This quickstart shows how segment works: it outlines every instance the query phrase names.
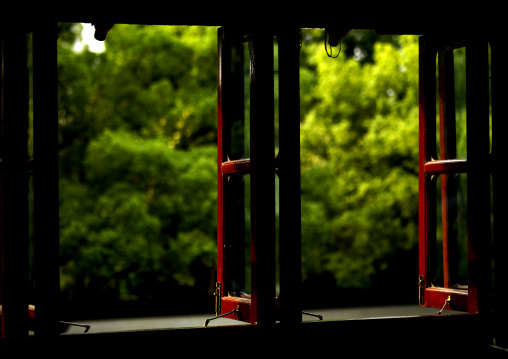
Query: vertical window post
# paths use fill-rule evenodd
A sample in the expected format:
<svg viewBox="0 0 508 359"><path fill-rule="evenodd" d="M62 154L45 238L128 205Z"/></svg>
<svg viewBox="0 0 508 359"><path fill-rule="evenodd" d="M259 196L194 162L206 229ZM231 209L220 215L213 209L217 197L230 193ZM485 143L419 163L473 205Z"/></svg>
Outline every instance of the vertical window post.
<svg viewBox="0 0 508 359"><path fill-rule="evenodd" d="M251 238L252 294L251 321L261 325L275 323L275 195L274 150L274 90L273 75L274 71L273 60L273 35L270 28L252 28L251 33L250 45L251 55L250 87L251 95L250 122L251 190Z"/></svg>
<svg viewBox="0 0 508 359"><path fill-rule="evenodd" d="M300 30L296 27L280 29L278 38L279 45L279 147L282 153L279 158L279 195L280 201L279 216L280 234L279 238L280 256L280 319L282 324L302 322L302 309L301 296L294 293L301 293L301 283L302 279L301 266L301 195L300 172L300 99L299 72Z"/></svg>
<svg viewBox="0 0 508 359"><path fill-rule="evenodd" d="M57 113L58 109L57 76L57 23L49 20L38 24L33 29L33 57L34 149L34 231L35 295L35 335L58 334L59 315L58 310L58 302L60 286L59 277L59 199L58 154L58 128Z"/></svg>
<svg viewBox="0 0 508 359"><path fill-rule="evenodd" d="M432 210L435 206L435 190L431 184L430 178L431 176L425 169L426 163L437 157L435 153L436 146L435 131L435 120L436 116L435 101L435 92L436 82L435 75L436 71L435 58L436 50L429 38L420 36L419 55L419 171L419 278L419 296L420 304L424 305L427 299L425 295L426 288L429 286L430 277L434 277L432 271L436 264L431 262L434 257L430 254L435 251L435 231L431 230L435 227L436 220L435 215Z"/></svg>
<svg viewBox="0 0 508 359"><path fill-rule="evenodd" d="M28 333L28 183L27 169L28 91L27 52L27 33L21 24L16 23L17 26L5 27L1 29L2 65L2 125L1 144L2 148L1 215L1 251L0 255L2 260L1 293L2 316L4 321L5 337L14 338L26 337Z"/></svg>
<svg viewBox="0 0 508 359"><path fill-rule="evenodd" d="M219 292L216 293L217 306L216 311L218 315L226 313L237 307L233 304L233 308L222 306L222 296L238 295L245 290L245 219L244 188L242 174L225 173L222 165L230 160L238 159L242 154L244 146L244 133L243 129L244 115L244 74L243 33L237 29L225 27L218 29L218 168L218 244L217 283Z"/></svg>
<svg viewBox="0 0 508 359"><path fill-rule="evenodd" d="M494 235L494 270L495 306L494 310L498 319L495 333L496 343L502 347L508 347L508 334L505 329L505 325L508 315L508 262L505 257L508 252L508 242L506 238L504 223L508 215L508 188L503 168L505 159L508 158L508 147L505 142L505 137L508 132L508 124L505 119L505 111L503 103L508 96L508 89L506 85L508 78L508 70L505 63L504 37L496 34L496 36L490 39L491 51L491 77L492 99L492 150L491 159L493 183L493 199L494 221L493 229Z"/></svg>
<svg viewBox="0 0 508 359"><path fill-rule="evenodd" d="M479 39L473 39L467 42L466 59L467 144L468 164L468 182L467 187L468 209L468 225L469 247L468 254L469 286L470 290L468 308L469 312L490 312L492 291L490 250L491 242L490 181L490 151L489 128L489 87L488 64L488 47L487 42Z"/></svg>

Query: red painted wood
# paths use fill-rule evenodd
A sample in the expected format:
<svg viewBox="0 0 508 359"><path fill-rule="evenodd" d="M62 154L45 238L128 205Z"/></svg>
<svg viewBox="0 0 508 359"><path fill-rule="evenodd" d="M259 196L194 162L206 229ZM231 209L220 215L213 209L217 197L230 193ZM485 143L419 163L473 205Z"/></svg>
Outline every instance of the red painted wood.
<svg viewBox="0 0 508 359"><path fill-rule="evenodd" d="M458 273L458 246L456 226L453 224L457 223L457 186L456 173L462 170L466 171L467 160L461 161L464 168L455 168L451 169L452 164L457 164L455 159L457 151L456 144L455 92L454 80L454 52L448 48L442 48L438 51L439 91L439 119L440 117L439 136L440 158L443 163L445 172L441 173L441 204L442 208L441 212L443 269L443 286L446 288L452 288Z"/></svg>
<svg viewBox="0 0 508 359"><path fill-rule="evenodd" d="M238 127L239 122L243 122L244 107L243 102L243 50L242 37L233 29L219 28L218 33L218 156L217 160L218 186L218 201L217 280L221 286L220 310L217 314L221 315L229 312L235 308L230 308L229 302L224 300L229 294L245 291L245 221L244 186L241 176L249 173L249 160L241 160L229 161L229 157L235 157L239 151L238 147L243 148L243 134L231 131L234 126ZM240 142L237 138L233 136L240 137Z"/></svg>
<svg viewBox="0 0 508 359"><path fill-rule="evenodd" d="M223 174L246 174L250 172L250 159L241 159L243 160L238 160L228 161L221 164L221 170Z"/></svg>
<svg viewBox="0 0 508 359"><path fill-rule="evenodd" d="M425 298L425 306L439 309L443 308L443 306L448 297L452 298L451 299L450 303L444 307L448 310L464 311L468 306L468 294L467 290L459 290L444 288L437 288L431 287L426 289Z"/></svg>
<svg viewBox="0 0 508 359"><path fill-rule="evenodd" d="M423 169L425 173L433 174L454 173L467 173L467 159L455 159L453 160L437 160L425 162L423 165Z"/></svg>
<svg viewBox="0 0 508 359"><path fill-rule="evenodd" d="M223 137L224 135L223 130L222 95L223 97L222 84L224 60L223 51L223 33L222 29L218 29L218 57L217 78L218 82L217 111L217 190L217 282L224 283L224 275L223 270L224 266L223 257L223 205L223 177L221 169L224 155Z"/></svg>
<svg viewBox="0 0 508 359"><path fill-rule="evenodd" d="M445 74L445 68L440 67L440 152L438 161L436 138L436 128L435 124L436 112L435 100L436 96L436 55L439 49L427 38L423 36L420 40L420 80L419 169L420 173L419 182L419 275L424 277L424 296L421 305L441 309L449 295L452 300L452 305L455 310L467 311L468 305L468 291L448 288L437 288L432 286L432 280L435 274L436 262L436 197L439 192L442 199L443 242L444 273L445 287L452 287L449 268L454 265L453 260L449 256L449 247L453 247L448 229L448 221L453 214L449 210L448 203L453 196L445 175L467 172L467 159L455 159L454 117L450 114L455 111L453 105L446 96L450 88L442 88L448 84L443 78ZM442 188L438 193L431 176L442 175Z"/></svg>
<svg viewBox="0 0 508 359"><path fill-rule="evenodd" d="M238 312L225 316L225 318L234 319L253 324L257 324L251 320L251 300L246 298L238 297L230 297L226 296L222 298L222 313L228 313L238 309Z"/></svg>
<svg viewBox="0 0 508 359"><path fill-rule="evenodd" d="M436 115L435 110L435 97L434 93L435 85L435 57L436 51L431 46L427 37L420 37L419 52L419 157L419 276L423 277L423 292L429 285L430 270L428 265L429 259L428 247L431 242L428 237L429 232L428 228L434 228L433 217L428 216L429 198L433 198L428 193L430 188L429 183L430 179L425 167L426 163L431 160L432 154L431 149L435 148L435 137L432 125ZM427 122L427 118L434 119Z"/></svg>
<svg viewBox="0 0 508 359"><path fill-rule="evenodd" d="M441 51L439 59L440 65L439 101L440 105L440 153L439 160L436 151L436 110L435 106L436 92L436 54L439 47L446 48L450 45L440 40L424 37L420 38L420 99L419 212L419 237L419 275L424 277L424 299L422 305L439 308L443 306L445 299L450 295L455 309L476 313L482 311L486 313L490 312L492 296L491 279L490 236L491 217L490 206L490 179L491 161L489 151L489 118L487 58L486 42L476 39L467 42L467 132L467 159L455 159L455 126L452 79L446 77L453 76L451 59L443 57L445 52ZM458 173L467 173L468 223L468 260L469 282L466 291L453 289L456 261L456 235L448 225L457 219L453 202L456 195L454 175ZM432 286L436 265L435 253L436 249L436 197L438 193L431 177L436 175L440 175L442 184L440 194L442 201L444 288L438 289Z"/></svg>

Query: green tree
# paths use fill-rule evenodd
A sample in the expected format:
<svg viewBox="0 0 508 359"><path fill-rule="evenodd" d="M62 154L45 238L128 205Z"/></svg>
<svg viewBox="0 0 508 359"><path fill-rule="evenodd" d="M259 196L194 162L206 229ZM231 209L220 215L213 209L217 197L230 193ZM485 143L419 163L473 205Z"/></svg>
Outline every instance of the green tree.
<svg viewBox="0 0 508 359"><path fill-rule="evenodd" d="M165 299L174 295L177 288L208 293L207 281L201 284L198 274L214 275L216 257L216 28L138 26L116 25L107 37L105 53L96 54L85 50L81 52L73 51L72 45L80 27L63 26L59 43L60 200L61 250L61 288L71 301L99 298L110 300Z"/></svg>
<svg viewBox="0 0 508 359"><path fill-rule="evenodd" d="M62 26L59 44L60 203L62 291L71 300L99 297L114 300L175 298L176 293L206 292L213 277L216 253L216 29L212 27L169 27L116 25L108 35L105 53L73 52L72 45L80 27ZM302 242L304 278L330 273L337 285L344 288L367 288L377 284L396 267L395 257L406 257L417 243L418 94L417 87L418 45L415 37L380 37L372 33L353 31L343 41L340 57L328 58L323 47L323 31L304 31L300 70L301 86Z"/></svg>
<svg viewBox="0 0 508 359"><path fill-rule="evenodd" d="M78 166L89 141L107 129L127 129L144 136L166 135L170 145L179 148L186 148L192 145L216 144L216 29L212 27L184 27L116 25L110 32L106 41L107 50L99 55L86 51L78 53L72 51L73 38L66 33L59 43L59 114L63 169L79 172Z"/></svg>
<svg viewBox="0 0 508 359"><path fill-rule="evenodd" d="M69 193L62 192L62 212L68 214L63 217L62 245L68 261L63 270L64 283L75 283L75 278L80 278L81 284L90 283L82 290L106 292L112 291L122 299L135 299L152 296L144 290L147 282L157 286L151 289L156 293L171 282L181 285L194 285L195 281L189 270L194 261L200 261L213 270L215 251L215 220L216 186L215 163L212 159L215 152L215 147L196 147L187 151L170 148L164 138L146 139L122 130L117 132L107 131L89 143L84 162L86 177L86 184L62 185Z"/></svg>
<svg viewBox="0 0 508 359"><path fill-rule="evenodd" d="M370 62L344 54L334 59L328 57L321 44L309 44L303 48L302 82L310 88L302 97L302 105L305 109L301 130L302 162L302 216L304 277L327 272L333 274L337 285L346 288L367 288L375 284L395 262L395 256L402 254L407 256L417 243L418 139L418 43L416 37L399 38L397 43L376 41ZM347 45L355 46L353 40L342 44L342 51L348 52Z"/></svg>

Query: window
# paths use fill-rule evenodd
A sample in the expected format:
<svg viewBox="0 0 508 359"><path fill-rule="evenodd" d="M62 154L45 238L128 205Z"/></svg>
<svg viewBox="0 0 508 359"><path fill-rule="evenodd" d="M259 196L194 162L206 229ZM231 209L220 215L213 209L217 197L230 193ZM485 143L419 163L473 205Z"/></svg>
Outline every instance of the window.
<svg viewBox="0 0 508 359"><path fill-rule="evenodd" d="M282 65L279 69L280 146L283 155L274 152L273 32L257 28L247 33L234 33L223 27L219 32L218 198L219 202L217 314L254 323L272 323L278 320L292 322L301 321L300 291L300 234L298 110L298 28L278 30L279 59ZM439 126L436 126L436 53L450 55L456 48L455 41L447 42L427 35L421 38L420 217L420 303L425 306L463 310L473 313L489 312L492 306L493 282L496 286L496 310L506 315L506 262L503 257L506 251L502 225L492 226L492 218L502 224L505 218L507 192L500 173L502 162L495 158L506 158L506 150L501 137L504 133L503 121L497 122L498 111L492 117L496 135L490 136L489 117L489 86L493 97L504 99L506 89L488 85L488 42L477 38L464 41L467 52L467 149L466 158L456 154L458 123L450 96L451 63L440 56L439 97L442 101ZM1 32L1 97L2 105L0 153L1 195L0 301L3 311L0 323L1 336L26 337L28 293L19 283L26 284L28 276L28 231L29 197L28 174L33 177L36 275L35 302L41 308L36 317L42 334L55 334L58 319L55 315L58 293L58 179L56 129L42 119L56 115L56 105L54 29L51 24L35 24L34 29L34 150L33 161L27 162L27 98L26 32ZM249 159L234 155L235 125L242 122L245 108L233 99L236 95L244 95L242 48L247 45L250 69L250 119L247 130L250 146ZM307 325L305 335L316 339L323 335L335 335L337 329L350 334L342 339L350 345L356 344L358 324L376 334L378 344L393 344L387 335L377 336L387 321L333 322L315 332L316 325ZM483 343L483 333L474 316L463 316L452 322L451 340L471 349L469 339ZM451 225L460 215L461 202L467 205L467 284L461 270L460 241L463 237L458 227ZM413 341L414 330L406 330L412 325L420 331L422 320L404 319L408 324L396 335L398 348ZM280 178L280 252L276 250L276 178ZM161 344L167 337L156 330L145 336ZM125 336L105 335L82 338L102 337L109 341L121 343ZM276 288L275 275L277 259L280 263L280 292ZM249 225L249 258L245 260L245 232ZM207 331L205 336L192 337L193 342L207 343L210 338ZM491 248L495 250L496 278L492 274ZM498 65L497 48L492 46L492 63ZM434 321L423 330L435 331ZM240 292L231 283L239 278ZM439 236L442 244L441 255L437 253ZM241 295L241 289L248 289L250 297ZM460 200L461 192L467 197L467 203ZM502 72L500 83L504 82L507 74ZM492 248L491 232L495 235ZM199 331L191 331L188 338ZM462 185L465 176L468 184Z"/></svg>
<svg viewBox="0 0 508 359"><path fill-rule="evenodd" d="M421 305L430 307L452 309L473 313L489 310L492 295L491 242L491 177L492 165L489 112L489 47L487 41L480 39L468 39L464 41L446 40L424 35L420 41L420 135L419 174L420 230L419 299ZM461 68L466 79L466 97L459 101L455 83L458 78L458 51L465 52L465 66ZM466 104L466 119L456 115L460 103ZM436 86L439 100L439 111L436 111ZM466 146L460 146L461 137L468 141ZM438 64L437 71L439 80L436 84L436 54Z"/></svg>
<svg viewBox="0 0 508 359"><path fill-rule="evenodd" d="M275 153L274 114L274 67L273 34L269 31L257 29L248 33L221 27L218 36L219 55L218 84L219 93L218 126L218 273L216 299L216 314L252 323L270 323L277 319L301 322L301 310L298 297L292 295L301 284L300 241L299 126L299 81L298 70L299 36L298 27L278 33L279 72L279 146L285 155L281 158ZM280 220L279 228L281 233L279 246L280 280L280 292L276 293L276 225L275 221L276 195L276 175L280 178L279 199ZM249 55L250 71L250 122L244 127L244 62L245 52ZM248 138L250 147L244 149L244 138ZM245 152L250 152L250 159L241 158ZM245 241L246 228L250 228L246 246Z"/></svg>

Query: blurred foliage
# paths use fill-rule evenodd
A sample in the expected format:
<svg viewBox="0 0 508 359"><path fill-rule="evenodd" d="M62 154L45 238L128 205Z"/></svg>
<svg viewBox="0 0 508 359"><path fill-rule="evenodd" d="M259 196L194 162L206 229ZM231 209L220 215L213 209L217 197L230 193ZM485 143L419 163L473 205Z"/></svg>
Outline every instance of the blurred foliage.
<svg viewBox="0 0 508 359"><path fill-rule="evenodd" d="M213 288L216 254L216 125L217 98L216 27L173 27L116 25L107 36L105 52L75 51L73 45L82 25L61 24L58 59L59 81L60 165L61 287L68 300L90 300L98 295L113 300L168 298L183 288L208 293ZM340 57L328 58L323 46L323 30L304 30L301 54L302 247L304 279L327 274L332 275L336 285L346 288L368 288L383 278L382 273L397 267L398 259L412 251L417 243L418 113L418 46L416 37L379 36L375 32L353 31L343 40Z"/></svg>
<svg viewBox="0 0 508 359"><path fill-rule="evenodd" d="M180 286L197 287L197 276L208 276L210 282L215 270L216 252L216 91L216 28L186 28L116 25L108 37L105 52L97 54L87 51L73 52L75 27L62 27L59 45L59 89L61 225L61 276L62 290L70 300L99 297L112 299L167 299Z"/></svg>
<svg viewBox="0 0 508 359"><path fill-rule="evenodd" d="M405 36L384 41L375 41L358 51L364 56L358 57L348 46L358 46L351 39L341 45L341 56L333 59L327 56L322 42L304 43L302 60L302 123L301 127L303 270L304 278L329 273L334 276L336 285L345 288L368 288L375 285L387 285L384 274L410 255L415 266L418 258L411 256L417 243L418 213L418 42L416 37ZM404 272L390 271L391 283L398 283L397 278L413 271L407 267ZM359 36L355 30L345 38Z"/></svg>

